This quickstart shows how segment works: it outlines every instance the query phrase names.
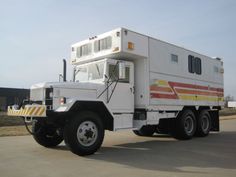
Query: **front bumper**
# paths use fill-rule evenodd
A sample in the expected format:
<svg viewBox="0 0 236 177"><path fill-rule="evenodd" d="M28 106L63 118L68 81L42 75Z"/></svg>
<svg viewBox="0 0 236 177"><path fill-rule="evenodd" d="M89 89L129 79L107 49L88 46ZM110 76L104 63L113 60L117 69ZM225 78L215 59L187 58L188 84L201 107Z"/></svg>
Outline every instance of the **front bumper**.
<svg viewBox="0 0 236 177"><path fill-rule="evenodd" d="M40 105L35 104L31 105L24 105L26 106L19 108L21 109L16 109L15 106L8 106L7 116L8 114L8 116L12 116L29 117L47 117L46 114L46 106L44 105Z"/></svg>

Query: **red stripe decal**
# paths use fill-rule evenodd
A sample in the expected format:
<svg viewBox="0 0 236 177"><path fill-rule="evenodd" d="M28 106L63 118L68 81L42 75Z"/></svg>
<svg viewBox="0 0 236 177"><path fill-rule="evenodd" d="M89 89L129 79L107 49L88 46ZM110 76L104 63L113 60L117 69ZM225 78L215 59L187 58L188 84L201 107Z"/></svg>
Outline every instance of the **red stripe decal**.
<svg viewBox="0 0 236 177"><path fill-rule="evenodd" d="M157 93L151 93L150 96L151 94L151 98L159 98L172 99L178 99L177 95L161 94Z"/></svg>
<svg viewBox="0 0 236 177"><path fill-rule="evenodd" d="M180 87L189 88L196 89L207 90L221 92L223 93L224 91L224 89L220 88L211 88L213 87L208 88L207 86L203 86L190 84L183 83L173 82L170 81L168 82L171 87Z"/></svg>
<svg viewBox="0 0 236 177"><path fill-rule="evenodd" d="M170 89L172 88L166 87L160 87L152 85L151 87L150 85L150 90L152 91L156 91L167 92L171 93L174 92Z"/></svg>

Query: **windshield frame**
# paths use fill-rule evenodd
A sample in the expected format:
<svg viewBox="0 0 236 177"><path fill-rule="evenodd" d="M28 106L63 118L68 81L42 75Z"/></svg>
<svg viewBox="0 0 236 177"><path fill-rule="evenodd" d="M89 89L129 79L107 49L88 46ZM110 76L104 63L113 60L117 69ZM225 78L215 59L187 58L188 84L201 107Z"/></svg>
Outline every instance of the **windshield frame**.
<svg viewBox="0 0 236 177"><path fill-rule="evenodd" d="M74 74L75 82L79 82L84 83L88 82L89 83L98 83L105 82L105 76L107 68L107 59L102 59L104 60L94 61L82 64L75 66L75 71L74 71L75 73ZM79 74L78 68L81 67L87 67L88 70L88 66L94 64L101 64L99 63L103 63L103 70L100 74L102 75L102 77L98 79L95 79L89 80L89 75L87 79L88 80L78 80L77 78L77 74Z"/></svg>

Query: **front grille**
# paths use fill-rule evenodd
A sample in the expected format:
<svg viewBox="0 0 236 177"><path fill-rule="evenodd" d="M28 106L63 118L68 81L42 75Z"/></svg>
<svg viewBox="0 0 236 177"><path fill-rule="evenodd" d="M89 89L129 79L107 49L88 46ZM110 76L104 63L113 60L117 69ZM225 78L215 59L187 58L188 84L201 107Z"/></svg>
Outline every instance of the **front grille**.
<svg viewBox="0 0 236 177"><path fill-rule="evenodd" d="M37 88L35 89L31 89L30 94L30 99L29 103L34 104L32 103L40 104L44 104L46 105L48 110L52 109L53 102L52 97L49 97L53 95L52 94L50 96L50 92L51 93L53 92L53 88Z"/></svg>
<svg viewBox="0 0 236 177"><path fill-rule="evenodd" d="M46 88L46 92L45 90L46 95L45 104L51 106L52 104L52 100L53 102L52 98L53 97L51 97L53 92L53 88ZM51 93L51 96L50 95Z"/></svg>

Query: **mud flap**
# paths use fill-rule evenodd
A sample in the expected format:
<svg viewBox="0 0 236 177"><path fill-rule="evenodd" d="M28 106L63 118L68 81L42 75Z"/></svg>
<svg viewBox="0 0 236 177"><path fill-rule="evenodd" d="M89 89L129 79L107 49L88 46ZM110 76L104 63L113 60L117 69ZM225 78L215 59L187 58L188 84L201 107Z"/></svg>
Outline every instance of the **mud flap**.
<svg viewBox="0 0 236 177"><path fill-rule="evenodd" d="M212 127L211 125L211 131L219 131L220 129L219 121L220 123L219 118L219 111L218 110L216 111L209 111L211 118Z"/></svg>

